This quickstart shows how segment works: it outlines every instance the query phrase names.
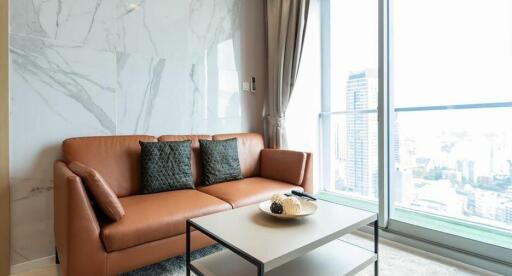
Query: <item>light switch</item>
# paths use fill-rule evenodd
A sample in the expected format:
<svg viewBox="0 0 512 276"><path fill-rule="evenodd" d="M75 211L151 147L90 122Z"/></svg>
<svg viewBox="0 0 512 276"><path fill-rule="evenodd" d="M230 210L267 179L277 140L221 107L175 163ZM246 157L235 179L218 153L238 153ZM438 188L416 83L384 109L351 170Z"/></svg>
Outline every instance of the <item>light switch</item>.
<svg viewBox="0 0 512 276"><path fill-rule="evenodd" d="M246 92L249 92L250 90L250 83L246 81L245 80L242 84L242 90Z"/></svg>
<svg viewBox="0 0 512 276"><path fill-rule="evenodd" d="M255 77L252 77L251 80L251 84L250 91L254 93L255 91L256 93L256 81Z"/></svg>

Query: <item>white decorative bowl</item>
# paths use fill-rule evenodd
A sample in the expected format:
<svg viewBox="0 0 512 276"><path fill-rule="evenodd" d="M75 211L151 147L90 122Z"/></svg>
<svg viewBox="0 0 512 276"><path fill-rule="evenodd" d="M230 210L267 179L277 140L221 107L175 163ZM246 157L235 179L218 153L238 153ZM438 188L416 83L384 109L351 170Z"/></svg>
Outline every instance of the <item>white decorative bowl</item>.
<svg viewBox="0 0 512 276"><path fill-rule="evenodd" d="M310 201L300 198L298 198L299 201L301 205L301 213L297 215L277 214L271 212L270 209L272 202L271 200L266 201L259 204L259 209L265 213L272 216L282 219L292 219L299 218L311 215L316 211L318 207L317 206L314 202Z"/></svg>

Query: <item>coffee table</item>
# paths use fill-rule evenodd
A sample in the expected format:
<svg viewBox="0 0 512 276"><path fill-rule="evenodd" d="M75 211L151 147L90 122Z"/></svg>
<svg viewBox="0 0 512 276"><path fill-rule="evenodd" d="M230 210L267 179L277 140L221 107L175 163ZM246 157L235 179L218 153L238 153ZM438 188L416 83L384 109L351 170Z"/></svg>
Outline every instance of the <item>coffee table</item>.
<svg viewBox="0 0 512 276"><path fill-rule="evenodd" d="M293 220L279 220L260 211L257 205L253 205L187 220L186 229L186 260L187 276L193 271L196 275L297 275L353 275L370 265L374 263L374 273L378 276L378 221L377 214L354 208L318 200L318 209L315 214L301 219ZM190 254L191 228L194 228L227 248L219 252L191 261ZM368 224L374 224L374 249L370 250L339 240L339 238Z"/></svg>

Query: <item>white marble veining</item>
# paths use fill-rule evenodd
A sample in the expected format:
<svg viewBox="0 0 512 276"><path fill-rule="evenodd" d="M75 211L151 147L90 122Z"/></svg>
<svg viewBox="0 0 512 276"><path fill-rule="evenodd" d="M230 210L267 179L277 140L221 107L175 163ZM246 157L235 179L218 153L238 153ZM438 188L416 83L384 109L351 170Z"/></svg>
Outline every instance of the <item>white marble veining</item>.
<svg viewBox="0 0 512 276"><path fill-rule="evenodd" d="M88 1L74 0L10 0L10 24L12 33L21 34L56 40L65 42L81 44L98 49L107 49L114 50L117 40L116 15L117 1L103 0L92 0Z"/></svg>
<svg viewBox="0 0 512 276"><path fill-rule="evenodd" d="M157 134L173 132L186 133L194 118L189 111L192 107L192 93L188 93L190 85L187 81L188 77L187 72L180 70L180 64L176 64L171 60L144 57L119 53L117 57L118 61L117 68L120 91L117 95L118 134L149 133Z"/></svg>
<svg viewBox="0 0 512 276"><path fill-rule="evenodd" d="M181 59L187 56L200 59L202 53L215 45L219 42L233 37L235 32L239 31L239 18L240 0L134 0L11 0L11 32L71 43L80 44L96 49L175 59Z"/></svg>
<svg viewBox="0 0 512 276"><path fill-rule="evenodd" d="M164 57L175 60L185 61L190 50L194 45L190 44L189 38L192 32L189 25L189 15L192 3L187 0L165 1L167 0L139 0L135 1L127 0L119 0L117 4L117 11L115 16L117 32L116 51L148 56ZM170 37L169 33L175 34Z"/></svg>
<svg viewBox="0 0 512 276"><path fill-rule="evenodd" d="M13 264L53 254L53 161L61 157L60 144L65 138L79 136L146 133L155 135L168 134L242 132L242 102L240 96L240 0L10 0L11 103L10 126L10 165L13 200L12 242Z"/></svg>
<svg viewBox="0 0 512 276"><path fill-rule="evenodd" d="M116 130L115 119L115 106L116 82L115 57L112 53L95 51L72 45L67 45L46 40L12 34L10 43L11 63L11 141L10 148L11 153L10 168L11 177L20 178L39 178L52 179L52 161L59 157L60 144L65 137L101 134L114 134Z"/></svg>
<svg viewBox="0 0 512 276"><path fill-rule="evenodd" d="M11 210L11 233L12 259L14 263L20 263L46 256L53 251L54 246L53 225L53 181L46 179L23 179L11 178L12 207Z"/></svg>

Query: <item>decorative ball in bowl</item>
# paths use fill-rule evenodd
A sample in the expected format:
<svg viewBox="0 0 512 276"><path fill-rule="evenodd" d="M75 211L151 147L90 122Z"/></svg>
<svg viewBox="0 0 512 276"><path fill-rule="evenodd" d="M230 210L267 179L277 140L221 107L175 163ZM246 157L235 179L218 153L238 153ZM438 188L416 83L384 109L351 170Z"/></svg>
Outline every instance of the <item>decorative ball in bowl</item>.
<svg viewBox="0 0 512 276"><path fill-rule="evenodd" d="M260 210L269 215L282 219L292 219L299 218L311 215L317 210L317 205L314 203L305 199L293 196L287 196L280 194L276 194L272 196L272 199L261 203L259 205Z"/></svg>

